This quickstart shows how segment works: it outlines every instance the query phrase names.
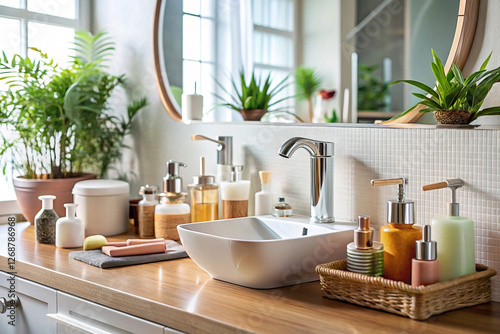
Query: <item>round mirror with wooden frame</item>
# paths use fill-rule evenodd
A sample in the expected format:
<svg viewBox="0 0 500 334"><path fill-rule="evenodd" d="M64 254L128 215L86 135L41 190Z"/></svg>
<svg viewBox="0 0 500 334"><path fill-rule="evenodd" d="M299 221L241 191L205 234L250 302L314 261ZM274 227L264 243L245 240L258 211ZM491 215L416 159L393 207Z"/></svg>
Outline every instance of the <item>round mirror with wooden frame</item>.
<svg viewBox="0 0 500 334"><path fill-rule="evenodd" d="M169 81L167 74L164 55L165 46L162 37L163 22L165 19L165 4L167 0L158 0L156 5L154 18L153 33L154 62L157 85L162 103L168 113L174 120L178 121L182 120L179 104L176 100L170 88ZM473 42L475 34L478 17L479 5L479 0L460 0L458 15L453 41L449 52L445 66L445 70L449 70L453 62L462 70L469 55ZM422 114L418 112L422 107L418 106L404 116L394 120L386 122L391 124L404 123L412 123L418 120Z"/></svg>

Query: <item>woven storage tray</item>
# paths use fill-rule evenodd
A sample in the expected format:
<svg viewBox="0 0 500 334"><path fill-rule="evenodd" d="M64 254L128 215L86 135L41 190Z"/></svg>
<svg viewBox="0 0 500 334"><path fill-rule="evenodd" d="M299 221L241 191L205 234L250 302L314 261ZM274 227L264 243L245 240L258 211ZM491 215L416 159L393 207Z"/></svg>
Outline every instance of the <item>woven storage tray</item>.
<svg viewBox="0 0 500 334"><path fill-rule="evenodd" d="M441 282L426 286L414 287L405 283L391 280L380 277L373 277L346 271L346 259L318 265L315 270L320 276L321 289L325 297L346 301L355 304L381 310L419 320L424 320L434 315L460 308L484 303L491 301L491 292L490 277L496 275L496 271L484 265L476 264L476 273L457 278L449 281Z"/></svg>

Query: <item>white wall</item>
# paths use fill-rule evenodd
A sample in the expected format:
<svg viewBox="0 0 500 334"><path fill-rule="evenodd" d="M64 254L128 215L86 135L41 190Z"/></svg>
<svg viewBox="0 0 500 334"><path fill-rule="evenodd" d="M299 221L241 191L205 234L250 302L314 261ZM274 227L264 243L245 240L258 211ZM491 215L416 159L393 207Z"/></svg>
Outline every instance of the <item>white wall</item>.
<svg viewBox="0 0 500 334"><path fill-rule="evenodd" d="M108 30L117 42L117 59L111 67L117 73L127 72L131 86L129 91L135 95L148 95L150 106L140 114L134 126L130 142L132 150L127 153L121 168L137 175L131 182L132 189L137 190L142 183L160 184L165 172L165 162L169 159L181 160L188 164L188 168L181 170L185 185L191 182L191 176L198 173L198 157L205 154L211 172L215 173L216 149L212 143L190 141L191 134L202 134L212 137L219 135L234 135L234 162L245 164L244 177L252 180L252 193L259 189L257 172L264 169L272 171L272 188L276 195L284 195L293 206L296 213L309 214L309 161L305 151L299 151L289 160L277 156L276 151L284 141L294 135L335 142L335 216L341 220L353 220L359 214L369 214L378 227L385 222L385 201L395 195L395 189L372 188L369 179L403 176L409 178L408 197L416 201L418 223L428 222L433 215L445 213L450 196L446 190L422 193L421 185L457 177L463 178L467 185L459 194L463 215L473 218L476 224L476 257L479 262L500 270L500 153L500 130L373 129L367 128L261 125L257 124L207 124L187 125L175 122L168 117L161 104L156 90L153 67L152 44L152 26L155 0L134 1L130 0L95 0L95 27ZM477 70L490 51L494 51L491 67L500 65L500 36L497 32L496 18L500 15L500 3L495 0L481 2L478 36L474 42L472 54L465 68L466 73ZM494 300L500 301L500 280L497 276L493 281ZM500 104L500 95L497 89L489 97L486 105Z"/></svg>

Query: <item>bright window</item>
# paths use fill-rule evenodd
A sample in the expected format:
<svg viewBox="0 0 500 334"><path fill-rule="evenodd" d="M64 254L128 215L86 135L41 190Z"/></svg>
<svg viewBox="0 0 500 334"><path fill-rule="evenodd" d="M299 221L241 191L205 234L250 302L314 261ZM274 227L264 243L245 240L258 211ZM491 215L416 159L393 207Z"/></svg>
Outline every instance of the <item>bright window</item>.
<svg viewBox="0 0 500 334"><path fill-rule="evenodd" d="M253 38L253 55L255 72L259 77L264 78L270 73L272 73L273 84L277 84L287 76L293 77L293 73L295 65L296 27L295 28L296 0L252 0ZM290 85L278 94L277 99L293 96L295 91L294 85ZM288 99L277 106L293 108L295 99Z"/></svg>
<svg viewBox="0 0 500 334"><path fill-rule="evenodd" d="M27 48L35 47L46 53L60 65L65 66L73 53L70 48L76 30L89 29L89 8L90 0L0 0L0 55L2 50L10 60L15 53L24 56L36 57L36 53ZM11 183L13 172L7 170L4 177L0 171L0 214L6 213L4 207L6 202L15 200L15 195ZM0 86L0 91L5 90L6 86ZM3 135L5 135L5 129L1 129Z"/></svg>

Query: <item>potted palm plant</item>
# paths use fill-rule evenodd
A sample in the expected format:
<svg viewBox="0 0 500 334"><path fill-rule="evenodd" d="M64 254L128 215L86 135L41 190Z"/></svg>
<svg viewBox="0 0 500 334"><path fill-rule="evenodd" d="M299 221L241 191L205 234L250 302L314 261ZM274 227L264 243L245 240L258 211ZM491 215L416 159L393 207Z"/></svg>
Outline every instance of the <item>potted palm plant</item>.
<svg viewBox="0 0 500 334"><path fill-rule="evenodd" d="M412 94L422 100L407 110L393 118L394 119L401 117L420 104L426 107L419 111L423 113L432 112L437 122L443 124L468 124L483 115L500 115L500 106L481 109L483 103L493 84L500 80L500 67L487 71L486 67L490 59L491 53L483 63L478 71L471 74L465 79L459 68L453 63L449 72L445 73L443 64L432 49L433 62L431 62L431 68L436 80L436 88L434 89L421 82L410 80L399 80L391 83L391 85L403 82L414 86L422 90L427 95L420 93L414 93Z"/></svg>
<svg viewBox="0 0 500 334"><path fill-rule="evenodd" d="M297 100L306 99L308 103L309 118L309 122L313 123L313 118L314 114L313 109L313 98L317 91L318 91L322 81L314 69L305 66L301 66L296 69L295 73L296 93Z"/></svg>
<svg viewBox="0 0 500 334"><path fill-rule="evenodd" d="M261 78L257 78L253 72L249 82L245 77L244 70L239 71L239 84L235 79L231 80L232 87L234 91L234 95L221 84L217 80L216 82L220 89L231 98L225 103L219 104L219 106L226 106L240 113L245 121L259 121L266 113L277 112L282 112L295 116L295 114L288 112L282 108L272 108L291 97L286 97L277 100L277 95L285 89L288 85L287 81L289 77L286 77L273 87L270 73L263 82ZM219 99L226 100L222 96L215 94Z"/></svg>
<svg viewBox="0 0 500 334"><path fill-rule="evenodd" d="M60 67L42 51L32 48L37 53L37 59L15 55L10 59L3 52L0 62L0 83L7 85L8 89L0 92L0 121L2 128L2 135L0 139L0 156L5 169L8 164L20 175L13 180L19 205L25 217L31 222L40 205L37 197L42 194L54 194L57 198L54 207L60 216L64 214L63 203L72 201L71 191L74 184L80 180L104 176L110 166L120 158L124 138L130 131L132 120L139 110L146 105L146 100L142 98L130 103L125 116L117 116L109 102L110 96L117 87L125 83L125 75L114 76L106 72L106 65L113 53L114 47L108 36L103 32L93 35L85 30L76 33L74 47L76 54L67 68Z"/></svg>

